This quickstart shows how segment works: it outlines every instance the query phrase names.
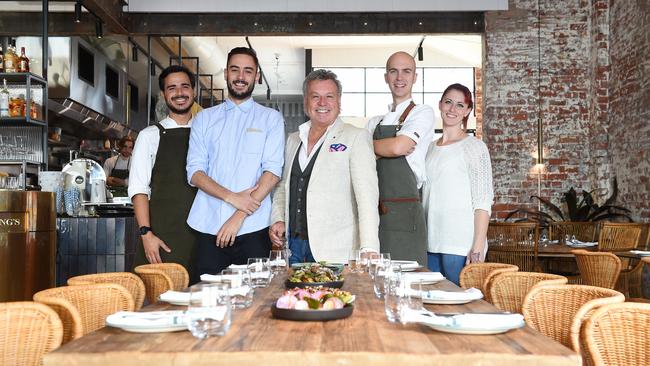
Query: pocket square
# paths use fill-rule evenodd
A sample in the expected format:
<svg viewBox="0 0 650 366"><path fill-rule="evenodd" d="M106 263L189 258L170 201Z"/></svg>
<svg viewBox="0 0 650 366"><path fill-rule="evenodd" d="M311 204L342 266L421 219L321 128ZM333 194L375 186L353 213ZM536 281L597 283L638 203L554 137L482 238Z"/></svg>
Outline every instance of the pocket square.
<svg viewBox="0 0 650 366"><path fill-rule="evenodd" d="M329 148L329 152L341 152L346 150L347 148L347 146L343 144L337 143L335 144L331 144Z"/></svg>

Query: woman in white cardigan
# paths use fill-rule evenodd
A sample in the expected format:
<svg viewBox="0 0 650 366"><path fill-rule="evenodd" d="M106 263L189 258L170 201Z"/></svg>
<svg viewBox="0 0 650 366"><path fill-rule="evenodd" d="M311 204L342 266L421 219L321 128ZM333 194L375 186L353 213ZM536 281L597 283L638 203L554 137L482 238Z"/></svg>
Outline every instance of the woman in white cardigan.
<svg viewBox="0 0 650 366"><path fill-rule="evenodd" d="M472 96L468 88L460 84L452 84L445 90L439 103L440 114L443 122L443 136L432 143L429 148L426 159L427 184L424 189L423 198L428 230L428 268L432 271L440 272L448 279L458 285L460 271L466 263L480 262L484 260L486 249L486 237L493 199L492 173L489 153L486 146L481 140L466 134L466 123L473 107Z"/></svg>

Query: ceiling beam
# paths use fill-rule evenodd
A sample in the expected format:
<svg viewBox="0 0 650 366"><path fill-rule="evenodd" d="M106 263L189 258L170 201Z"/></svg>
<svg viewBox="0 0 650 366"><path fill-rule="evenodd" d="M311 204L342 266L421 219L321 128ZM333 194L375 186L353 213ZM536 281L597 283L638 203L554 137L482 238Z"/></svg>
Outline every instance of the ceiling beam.
<svg viewBox="0 0 650 366"><path fill-rule="evenodd" d="M122 12L123 4L123 0L84 0L82 3L85 8L90 12L94 14L102 20L106 25L109 31L109 32L117 34L127 34L129 33L127 29L124 25L128 16Z"/></svg>
<svg viewBox="0 0 650 366"><path fill-rule="evenodd" d="M38 12L0 12L0 36L42 36L42 13ZM95 34L95 19L91 14L84 12L80 23L75 23L74 18L74 13L48 13L48 32L50 36L58 36L73 35L78 36Z"/></svg>
<svg viewBox="0 0 650 366"><path fill-rule="evenodd" d="M442 33L482 33L484 29L484 17L482 12L431 12L427 13L265 13L253 14L247 13L209 14L187 13L189 14L147 13L129 13L127 27L132 35L174 35L181 34L185 36L237 36L246 35L250 36L275 35L330 35L353 34L419 34Z"/></svg>

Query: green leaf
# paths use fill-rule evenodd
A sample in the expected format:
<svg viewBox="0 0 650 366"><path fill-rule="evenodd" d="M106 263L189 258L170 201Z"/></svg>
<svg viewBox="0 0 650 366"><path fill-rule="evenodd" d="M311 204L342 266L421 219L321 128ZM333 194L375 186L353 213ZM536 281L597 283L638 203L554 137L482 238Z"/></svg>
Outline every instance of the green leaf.
<svg viewBox="0 0 650 366"><path fill-rule="evenodd" d="M314 309L316 310L320 308L320 301L306 296L302 298L307 302L310 309Z"/></svg>
<svg viewBox="0 0 650 366"><path fill-rule="evenodd" d="M562 213L561 209L548 200L544 198L540 197L536 195L534 195L530 197L532 198L530 199L535 198L540 201L543 205L549 208L553 212L560 217L561 220L564 220L564 216Z"/></svg>
<svg viewBox="0 0 650 366"><path fill-rule="evenodd" d="M576 218L578 206L577 205L577 195L576 191L575 191L572 186L568 192L564 193L564 196L567 207L569 219L569 221L576 221L575 218Z"/></svg>

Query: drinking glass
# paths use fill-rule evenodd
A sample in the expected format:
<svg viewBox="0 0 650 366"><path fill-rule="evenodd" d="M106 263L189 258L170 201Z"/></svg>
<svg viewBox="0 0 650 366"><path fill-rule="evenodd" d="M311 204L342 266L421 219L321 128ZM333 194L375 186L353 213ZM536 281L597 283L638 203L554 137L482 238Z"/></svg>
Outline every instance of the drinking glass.
<svg viewBox="0 0 650 366"><path fill-rule="evenodd" d="M385 271L384 282L384 293L385 313L389 322L395 322L399 321L399 315L402 290L400 288L402 280L402 275L401 266L392 264L387 267Z"/></svg>
<svg viewBox="0 0 650 366"><path fill-rule="evenodd" d="M190 300L186 314L187 325L189 330L193 336L202 339L211 336L220 336L225 334L228 330L231 324L231 300L229 294L229 285L225 283L212 283L208 284L197 284L190 287Z"/></svg>
<svg viewBox="0 0 650 366"><path fill-rule="evenodd" d="M228 268L221 271L221 282L229 285L230 289L230 294L232 306L235 309L249 308L252 303L254 293L251 284L251 277L249 269L237 268L232 269Z"/></svg>
<svg viewBox="0 0 650 366"><path fill-rule="evenodd" d="M374 273L376 272L374 268L378 263L389 263L391 258L389 253L372 253L369 259L369 267L370 265L369 271L372 278L374 279Z"/></svg>
<svg viewBox="0 0 650 366"><path fill-rule="evenodd" d="M253 288L266 287L270 283L271 277L271 273L268 262L268 258L248 258L248 268L250 272L251 278L251 283Z"/></svg>
<svg viewBox="0 0 650 366"><path fill-rule="evenodd" d="M358 273L363 271L360 265L360 251L357 249L352 249L349 254L348 265L348 270L352 273Z"/></svg>
<svg viewBox="0 0 650 366"><path fill-rule="evenodd" d="M283 249L278 250L271 250L269 257L269 265L273 275L276 275L287 269L288 263L287 251Z"/></svg>
<svg viewBox="0 0 650 366"><path fill-rule="evenodd" d="M380 299L384 296L385 288L384 289L385 283L385 279L386 271L390 264L390 262L377 262L373 267L374 272L372 278L373 278L374 292L376 297Z"/></svg>
<svg viewBox="0 0 650 366"><path fill-rule="evenodd" d="M402 275L398 288L397 294L399 299L398 306L398 313L401 319L402 312L411 310L418 311L423 309L422 289L422 285L420 281L412 281L408 276Z"/></svg>

